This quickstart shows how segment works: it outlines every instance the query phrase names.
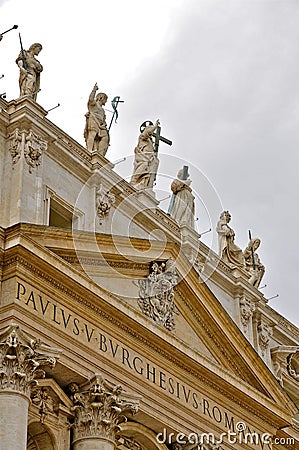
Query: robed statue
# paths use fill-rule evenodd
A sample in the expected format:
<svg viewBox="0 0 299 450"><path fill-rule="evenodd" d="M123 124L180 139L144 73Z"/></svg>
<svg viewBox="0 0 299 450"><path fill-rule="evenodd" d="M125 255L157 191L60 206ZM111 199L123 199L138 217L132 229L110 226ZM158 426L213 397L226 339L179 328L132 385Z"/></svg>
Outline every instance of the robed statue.
<svg viewBox="0 0 299 450"><path fill-rule="evenodd" d="M159 121L158 119L154 125L150 125L145 127L139 136L137 145L134 151L135 155L134 164L133 174L131 178L131 183L136 189L141 190L151 188L153 187L159 163L159 160L153 144L152 136L159 125Z"/></svg>
<svg viewBox="0 0 299 450"><path fill-rule="evenodd" d="M234 239L235 235L234 231L229 225L231 218L231 214L227 211L223 211L217 224L216 230L218 234L219 251L219 255L221 259L230 265L240 267L244 267L244 258L242 250L234 243Z"/></svg>
<svg viewBox="0 0 299 450"><path fill-rule="evenodd" d="M260 245L261 242L259 238L251 238L244 252L245 264L245 269L249 272L250 276L249 283L258 288L264 275L265 271L265 267L261 262L258 254L256 251Z"/></svg>
<svg viewBox="0 0 299 450"><path fill-rule="evenodd" d="M33 43L27 51L22 48L16 60L16 62L20 70L19 81L20 93L20 97L27 96L35 101L36 101L37 95L40 89L40 74L43 70L42 66L36 57L42 49L42 45L39 43Z"/></svg>
<svg viewBox="0 0 299 450"><path fill-rule="evenodd" d="M183 225L187 225L194 229L194 197L190 186L191 182L188 171L184 175L184 169L180 169L178 173L176 179L174 179L171 185L171 189L174 195L173 204L170 214L173 219L181 226ZM186 169L188 169L186 165Z"/></svg>

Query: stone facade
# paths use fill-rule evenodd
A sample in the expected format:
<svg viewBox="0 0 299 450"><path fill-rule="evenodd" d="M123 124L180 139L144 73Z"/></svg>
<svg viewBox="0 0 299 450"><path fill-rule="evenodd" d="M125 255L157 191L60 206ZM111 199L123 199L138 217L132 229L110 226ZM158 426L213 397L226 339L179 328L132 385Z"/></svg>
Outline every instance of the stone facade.
<svg viewBox="0 0 299 450"><path fill-rule="evenodd" d="M87 150L47 119L45 111L28 97L9 102L0 98L0 219L1 296L0 309L0 450L31 450L90 450L136 449L143 450L191 449L195 438L211 432L217 442L199 448L239 449L257 447L240 442L240 434L255 433L259 438L257 449L296 449L299 430L298 422L299 392L298 368L299 330L270 307L261 292L249 282L250 274L241 267L233 267L202 243L196 231L186 225L181 227L161 210L151 193L141 192L114 172L112 164L97 152ZM163 233L165 240L149 240L149 234L158 227ZM228 432L238 434L239 442L230 443ZM194 440L181 444L191 434ZM268 443L266 434L272 437L272 444ZM216 444L222 434L224 442Z"/></svg>

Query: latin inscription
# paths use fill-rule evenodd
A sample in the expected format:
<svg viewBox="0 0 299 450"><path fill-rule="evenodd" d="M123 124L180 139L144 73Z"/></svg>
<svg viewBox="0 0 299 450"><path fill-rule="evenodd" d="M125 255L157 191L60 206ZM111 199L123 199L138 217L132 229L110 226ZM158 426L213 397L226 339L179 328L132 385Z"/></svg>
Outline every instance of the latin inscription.
<svg viewBox="0 0 299 450"><path fill-rule="evenodd" d="M69 333L89 346L102 355L110 360L114 360L119 365L125 366L127 370L134 373L148 382L156 386L162 391L175 398L215 423L235 432L235 426L238 421L232 414L224 410L215 404L209 399L204 398L201 394L174 377L165 370L162 370L131 349L123 345L105 332L93 326L62 306L60 304L42 296L24 283L18 282L16 290L16 300L45 318L47 321L51 321L56 326L64 329Z"/></svg>

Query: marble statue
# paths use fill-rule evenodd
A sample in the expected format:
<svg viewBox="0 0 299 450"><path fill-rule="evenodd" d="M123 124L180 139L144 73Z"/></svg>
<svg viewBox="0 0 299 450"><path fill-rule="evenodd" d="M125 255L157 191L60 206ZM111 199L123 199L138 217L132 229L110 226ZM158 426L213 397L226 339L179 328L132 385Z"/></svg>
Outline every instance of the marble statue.
<svg viewBox="0 0 299 450"><path fill-rule="evenodd" d="M259 246L261 241L257 238L254 238L249 241L248 245L244 251L245 268L251 276L249 280L249 283L258 288L261 282L263 276L265 272L265 268L263 264L262 264L256 251Z"/></svg>
<svg viewBox="0 0 299 450"><path fill-rule="evenodd" d="M86 119L86 123L84 133L84 137L86 142L87 150L90 152L98 152L100 155L105 156L109 145L109 135L106 122L106 117L105 112L103 107L106 103L108 98L105 93L99 93L95 95L98 88L97 84L95 84L90 94L87 105L88 107L88 111L85 115Z"/></svg>
<svg viewBox="0 0 299 450"><path fill-rule="evenodd" d="M218 234L219 251L219 255L221 259L227 263L234 266L240 267L244 267L244 258L242 250L234 243L234 239L235 235L234 231L228 224L231 219L231 214L227 211L223 211L217 224L216 230Z"/></svg>
<svg viewBox="0 0 299 450"><path fill-rule="evenodd" d="M30 46L29 50L20 52L16 61L17 64L20 70L19 81L20 93L20 97L27 96L35 101L36 101L37 95L40 89L40 74L43 70L42 66L35 56L39 54L42 49L42 45L38 43L35 43Z"/></svg>
<svg viewBox="0 0 299 450"><path fill-rule="evenodd" d="M171 189L174 195L175 195L174 200L173 207L170 213L171 216L180 226L184 224L194 228L194 198L191 187L190 188L191 181L189 178L189 174L187 174L187 179L183 181L183 169L180 169L177 175L177 179L173 180L171 185Z"/></svg>
<svg viewBox="0 0 299 450"><path fill-rule="evenodd" d="M159 121L158 119L154 125L146 126L140 135L138 141L138 143L134 150L135 156L133 174L131 179L131 183L136 189L140 190L149 188L153 187L159 163L159 160L155 151L152 139L153 134L159 125Z"/></svg>

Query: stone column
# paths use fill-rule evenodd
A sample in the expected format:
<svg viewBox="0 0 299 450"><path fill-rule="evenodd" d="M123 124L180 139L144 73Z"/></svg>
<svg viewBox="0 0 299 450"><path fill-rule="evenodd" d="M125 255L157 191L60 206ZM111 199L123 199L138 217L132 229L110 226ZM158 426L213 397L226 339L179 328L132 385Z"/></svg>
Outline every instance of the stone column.
<svg viewBox="0 0 299 450"><path fill-rule="evenodd" d="M120 385L114 385L104 379L101 374L96 374L90 381L89 386L78 386L75 382L69 385L70 396L74 404L73 408L75 419L73 427L74 433L73 446L74 450L115 450L116 434L119 430L119 424L126 421L126 414L132 414L137 413L140 397L136 395L125 393L123 389Z"/></svg>
<svg viewBox="0 0 299 450"><path fill-rule="evenodd" d="M48 365L53 367L59 354L58 349L53 349L37 340L32 339L23 332L15 323L0 331L0 450L14 449L15 450L26 450L27 444L27 427L31 388L37 384L36 379L44 377L45 373L40 367Z"/></svg>

